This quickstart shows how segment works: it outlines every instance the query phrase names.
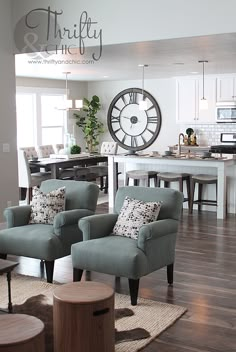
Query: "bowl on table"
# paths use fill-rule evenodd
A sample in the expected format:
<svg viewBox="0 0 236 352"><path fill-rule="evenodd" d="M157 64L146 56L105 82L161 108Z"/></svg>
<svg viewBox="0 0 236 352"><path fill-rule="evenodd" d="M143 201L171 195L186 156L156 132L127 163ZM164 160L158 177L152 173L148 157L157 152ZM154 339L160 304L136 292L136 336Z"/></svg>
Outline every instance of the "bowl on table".
<svg viewBox="0 0 236 352"><path fill-rule="evenodd" d="M169 156L173 155L173 152L168 150L169 151L165 151L164 154L165 156Z"/></svg>
<svg viewBox="0 0 236 352"><path fill-rule="evenodd" d="M211 152L207 151L203 152L203 157L206 158L210 158L212 156Z"/></svg>
<svg viewBox="0 0 236 352"><path fill-rule="evenodd" d="M38 161L38 157L33 156L31 159L33 161Z"/></svg>

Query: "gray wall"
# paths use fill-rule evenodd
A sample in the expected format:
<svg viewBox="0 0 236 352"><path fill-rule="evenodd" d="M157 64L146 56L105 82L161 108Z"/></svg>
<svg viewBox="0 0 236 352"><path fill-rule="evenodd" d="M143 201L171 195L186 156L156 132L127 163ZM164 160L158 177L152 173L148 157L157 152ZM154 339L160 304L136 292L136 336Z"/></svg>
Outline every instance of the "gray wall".
<svg viewBox="0 0 236 352"><path fill-rule="evenodd" d="M1 223L3 210L7 206L7 202L11 201L13 205L18 203L17 170L16 136L16 122L15 99L15 74L14 57L12 53L12 48L13 44L12 39L11 12L10 1L6 0L0 0L0 71L1 83L0 106L0 118L1 122L0 135L0 163L1 167L0 178L0 221ZM7 153L3 152L3 144L9 144L10 152Z"/></svg>

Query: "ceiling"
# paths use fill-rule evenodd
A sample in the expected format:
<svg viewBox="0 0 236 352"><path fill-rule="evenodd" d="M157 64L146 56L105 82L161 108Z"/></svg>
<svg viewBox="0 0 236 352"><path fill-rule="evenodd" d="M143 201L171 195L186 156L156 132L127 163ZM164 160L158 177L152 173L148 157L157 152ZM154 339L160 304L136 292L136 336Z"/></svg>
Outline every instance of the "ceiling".
<svg viewBox="0 0 236 352"><path fill-rule="evenodd" d="M22 54L16 55L16 76L56 79L65 79L63 72L67 71L71 72L70 80L86 81L117 80L124 80L141 79L142 69L137 65L142 64L150 65L145 70L145 78L153 79L189 75L193 73L202 74L202 64L197 63L200 60L209 60L205 67L205 74L236 73L236 33L230 33L228 34L222 34L206 36L172 39L155 41L103 46L101 59L92 63L63 63L59 60L91 60L92 53L98 54L100 48L94 47L90 48L86 48L86 55L81 56L73 52L73 55L62 55L58 53L47 56L43 53L38 55L34 54ZM39 63L28 63L36 58L44 60Z"/></svg>

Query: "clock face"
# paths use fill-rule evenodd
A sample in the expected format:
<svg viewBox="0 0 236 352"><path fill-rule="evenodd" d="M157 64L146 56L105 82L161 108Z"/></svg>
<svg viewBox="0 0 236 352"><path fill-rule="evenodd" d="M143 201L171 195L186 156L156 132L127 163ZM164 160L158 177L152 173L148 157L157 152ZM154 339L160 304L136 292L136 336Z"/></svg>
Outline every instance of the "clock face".
<svg viewBox="0 0 236 352"><path fill-rule="evenodd" d="M138 88L129 88L119 93L112 101L109 108L107 118L109 131L115 141L117 141L120 146L131 151L136 151L144 149L151 145L154 142L158 135L161 127L161 114L159 106L153 96L146 91ZM147 103L147 110L139 110L139 102L144 99Z"/></svg>

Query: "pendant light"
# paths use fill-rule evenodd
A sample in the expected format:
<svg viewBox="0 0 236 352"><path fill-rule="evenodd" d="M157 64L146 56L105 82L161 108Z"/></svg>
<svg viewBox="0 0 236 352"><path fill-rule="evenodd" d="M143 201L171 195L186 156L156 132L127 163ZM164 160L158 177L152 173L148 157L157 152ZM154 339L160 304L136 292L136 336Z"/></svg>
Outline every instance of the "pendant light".
<svg viewBox="0 0 236 352"><path fill-rule="evenodd" d="M70 99L68 99L68 75L72 72L63 72L64 75L65 73L66 78L65 99L62 105L56 109L61 110L66 110L64 111L73 110L80 110L83 106L83 100L75 100L73 104L73 101Z"/></svg>
<svg viewBox="0 0 236 352"><path fill-rule="evenodd" d="M138 65L143 68L142 73L142 99L143 100L139 101L139 110L145 111L146 109L147 111L147 102L144 98L144 71L145 67L148 67L148 65L144 64L142 65Z"/></svg>
<svg viewBox="0 0 236 352"><path fill-rule="evenodd" d="M207 60L201 60L197 62L202 63L203 67L203 81L202 79L203 85L203 95L199 102L199 109L203 110L207 110L208 108L208 102L204 95L204 90L205 86L204 77L205 73L204 66L205 63L209 63L208 62Z"/></svg>

